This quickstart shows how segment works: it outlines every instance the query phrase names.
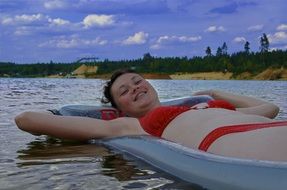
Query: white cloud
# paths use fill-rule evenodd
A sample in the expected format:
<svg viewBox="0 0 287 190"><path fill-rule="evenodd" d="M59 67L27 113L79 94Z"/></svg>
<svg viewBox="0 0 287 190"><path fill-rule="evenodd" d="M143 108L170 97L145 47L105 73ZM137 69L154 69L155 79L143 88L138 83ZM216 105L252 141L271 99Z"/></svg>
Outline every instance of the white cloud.
<svg viewBox="0 0 287 190"><path fill-rule="evenodd" d="M22 14L24 15L19 15L21 16L17 15L15 17L15 21L24 22L32 22L42 20L45 18L42 14L34 14L30 15Z"/></svg>
<svg viewBox="0 0 287 190"><path fill-rule="evenodd" d="M8 29L8 28L15 27L13 30L14 30L13 34L17 36L25 36L30 35L32 34L36 36L40 32L45 31L47 35L48 34L55 35L60 32L60 33L74 31L78 31L83 30L81 22L77 23L73 23L68 20L67 20L60 18L51 18L50 16L41 14L24 14L20 15L16 15L8 17L8 16L0 18L0 26L1 24L4 26Z"/></svg>
<svg viewBox="0 0 287 190"><path fill-rule="evenodd" d="M102 15L93 14L86 16L83 21L83 23L87 29L88 28L94 26L102 27L109 26L113 25L115 23L114 16L112 15Z"/></svg>
<svg viewBox="0 0 287 190"><path fill-rule="evenodd" d="M263 25L254 25L249 27L246 29L249 31L261 31L263 29Z"/></svg>
<svg viewBox="0 0 287 190"><path fill-rule="evenodd" d="M153 49L160 49L161 48L160 44L153 44L155 45L151 45L150 48Z"/></svg>
<svg viewBox="0 0 287 190"><path fill-rule="evenodd" d="M275 29L280 30L287 30L287 24L282 24L280 25Z"/></svg>
<svg viewBox="0 0 287 190"><path fill-rule="evenodd" d="M214 25L209 27L204 31L207 32L221 32L225 31L225 28L222 26L216 26Z"/></svg>
<svg viewBox="0 0 287 190"><path fill-rule="evenodd" d="M40 21L44 20L48 17L43 16L45 15L39 14L32 14L30 15L24 14L22 15L16 15L13 17L7 17L2 19L1 23L5 25L22 24L27 24Z"/></svg>
<svg viewBox="0 0 287 190"><path fill-rule="evenodd" d="M98 37L95 39L81 39L77 37L65 38L67 37L61 37L57 39L50 40L39 45L39 47L55 47L65 49L72 48L83 47L100 46L105 45L108 43L107 40L104 40L99 37Z"/></svg>
<svg viewBox="0 0 287 190"><path fill-rule="evenodd" d="M59 0L55 0L51 1L48 1L44 3L44 7L47 9L56 9L61 8L65 6L64 2Z"/></svg>
<svg viewBox="0 0 287 190"><path fill-rule="evenodd" d="M3 18L0 21L3 25L25 25L30 24L28 25L36 24L38 25L39 23L43 25L43 26L48 23L52 24L53 25L57 25L57 26L70 24L70 21L59 18L54 19L46 15L40 14L32 14L30 15L25 14L21 15L16 15L13 17L7 17Z"/></svg>
<svg viewBox="0 0 287 190"><path fill-rule="evenodd" d="M181 42L179 43L183 43L194 42L199 41L203 38L200 36L191 37L185 36L161 36L157 41L158 44L176 43Z"/></svg>
<svg viewBox="0 0 287 190"><path fill-rule="evenodd" d="M233 41L237 43L242 43L246 42L246 39L243 37L235 37Z"/></svg>
<svg viewBox="0 0 287 190"><path fill-rule="evenodd" d="M276 33L272 35L272 34L267 35L268 38L270 43L276 44L281 43L287 43L287 33L282 31L278 32L276 32Z"/></svg>
<svg viewBox="0 0 287 190"><path fill-rule="evenodd" d="M148 33L145 33L141 31L141 32L136 33L132 36L130 36L125 40L122 42L122 44L127 45L143 44L146 43L148 37Z"/></svg>
<svg viewBox="0 0 287 190"><path fill-rule="evenodd" d="M103 40L99 37L95 38L97 39L89 40L82 40L82 43L85 45L92 46L94 46L97 45L95 46L100 45L106 45L108 43L107 40Z"/></svg>
<svg viewBox="0 0 287 190"><path fill-rule="evenodd" d="M7 17L9 18L2 18L1 20L1 24L6 25L13 24L14 21L13 18Z"/></svg>
<svg viewBox="0 0 287 190"><path fill-rule="evenodd" d="M70 39L72 40L64 40L56 41L56 47L61 48L72 48L78 46L79 46L79 41L75 39Z"/></svg>
<svg viewBox="0 0 287 190"><path fill-rule="evenodd" d="M70 21L59 18L52 18L47 15L39 14L24 14L20 15L16 15L12 17L6 17L0 18L0 23L8 28L12 26L16 27L15 28L13 34L17 36L29 35L30 34L37 35L37 33L42 31L44 30L48 32L51 31L51 32L60 31L70 31L77 30L82 27L82 23L71 23ZM62 27L65 26L65 28Z"/></svg>
<svg viewBox="0 0 287 190"><path fill-rule="evenodd" d="M31 33L29 30L29 28L25 26L20 27L16 28L15 32L13 33L17 36L24 36L32 34Z"/></svg>
<svg viewBox="0 0 287 190"><path fill-rule="evenodd" d="M49 18L48 21L53 25L57 25L58 26L70 24L70 21L59 18L53 19Z"/></svg>
<svg viewBox="0 0 287 190"><path fill-rule="evenodd" d="M166 36L160 36L156 41L156 43L149 47L152 49L160 49L164 47L164 45L171 45L182 44L186 44L199 41L203 38L200 36L170 36L164 35Z"/></svg>

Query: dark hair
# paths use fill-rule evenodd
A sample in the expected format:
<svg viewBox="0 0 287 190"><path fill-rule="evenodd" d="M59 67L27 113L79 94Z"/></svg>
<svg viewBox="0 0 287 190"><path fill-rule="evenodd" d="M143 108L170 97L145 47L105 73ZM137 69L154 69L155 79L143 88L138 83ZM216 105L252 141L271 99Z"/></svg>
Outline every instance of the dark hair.
<svg viewBox="0 0 287 190"><path fill-rule="evenodd" d="M129 73L137 73L134 70L125 68L126 69L120 69L115 71L112 75L110 80L106 82L105 86L103 88L103 96L101 100L101 102L105 104L110 103L111 103L112 107L117 108L117 106L111 93L111 88L114 82L115 82L117 78L124 74Z"/></svg>

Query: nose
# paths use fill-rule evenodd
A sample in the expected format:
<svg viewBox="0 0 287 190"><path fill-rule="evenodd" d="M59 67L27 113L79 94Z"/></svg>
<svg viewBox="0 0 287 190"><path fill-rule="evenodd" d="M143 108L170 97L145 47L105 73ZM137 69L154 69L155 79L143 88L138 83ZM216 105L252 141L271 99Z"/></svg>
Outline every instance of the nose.
<svg viewBox="0 0 287 190"><path fill-rule="evenodd" d="M133 88L133 93L135 93L139 88L139 86L135 85Z"/></svg>

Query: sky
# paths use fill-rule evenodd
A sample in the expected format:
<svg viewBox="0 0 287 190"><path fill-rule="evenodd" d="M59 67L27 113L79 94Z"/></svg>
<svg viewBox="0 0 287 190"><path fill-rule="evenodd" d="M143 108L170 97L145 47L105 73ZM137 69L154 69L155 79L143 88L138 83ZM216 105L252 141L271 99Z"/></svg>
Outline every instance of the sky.
<svg viewBox="0 0 287 190"><path fill-rule="evenodd" d="M206 48L210 47L213 53L226 42L229 54L243 50L246 40L250 43L250 51L259 51L260 39L263 33L267 34L270 44L270 49L287 49L287 5L286 0L0 0L0 62L28 63L49 62L73 62L84 57L94 57L100 60L126 60L142 58L146 52L156 57L183 57L204 56Z"/></svg>

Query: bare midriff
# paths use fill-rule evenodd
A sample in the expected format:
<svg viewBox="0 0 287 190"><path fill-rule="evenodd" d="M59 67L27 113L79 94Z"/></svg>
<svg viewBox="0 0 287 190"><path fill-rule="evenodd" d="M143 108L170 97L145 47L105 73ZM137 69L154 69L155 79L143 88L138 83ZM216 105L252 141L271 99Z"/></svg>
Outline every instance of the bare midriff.
<svg viewBox="0 0 287 190"><path fill-rule="evenodd" d="M183 113L178 116L172 121L168 125L164 131L161 137L173 141L178 142L186 146L193 148L197 148L201 142L205 137L207 135L213 130L217 128L229 125L236 124L244 124L266 122L271 122L272 120L261 116L253 115L249 115L234 111L230 110L223 109L217 108L212 108L208 109L196 110L191 110Z"/></svg>

